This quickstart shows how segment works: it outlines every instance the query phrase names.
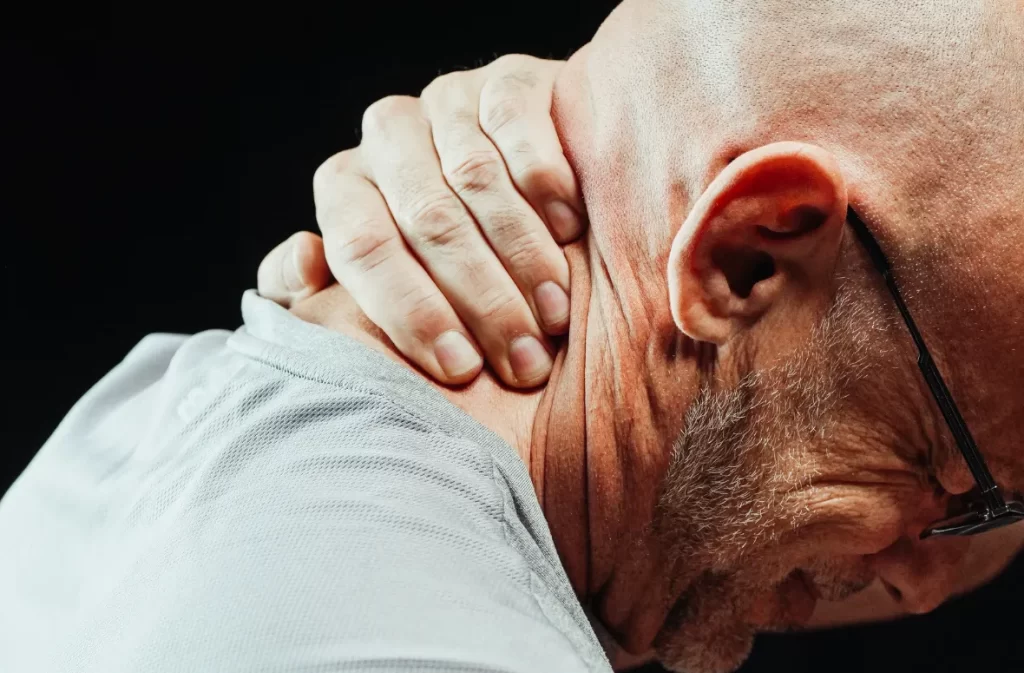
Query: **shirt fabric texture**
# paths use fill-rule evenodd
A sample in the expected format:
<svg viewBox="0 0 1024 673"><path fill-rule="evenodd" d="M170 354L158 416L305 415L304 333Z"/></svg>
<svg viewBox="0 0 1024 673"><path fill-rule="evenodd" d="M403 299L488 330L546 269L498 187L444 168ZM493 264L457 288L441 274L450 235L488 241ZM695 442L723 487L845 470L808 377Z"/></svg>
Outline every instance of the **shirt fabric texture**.
<svg viewBox="0 0 1024 673"><path fill-rule="evenodd" d="M243 297L244 326L235 332L211 331L189 336L150 334L78 402L0 502L0 673L166 672L498 671L532 673L612 670L558 559L526 467L509 445L456 407L412 371L351 339L306 323L251 291Z"/></svg>

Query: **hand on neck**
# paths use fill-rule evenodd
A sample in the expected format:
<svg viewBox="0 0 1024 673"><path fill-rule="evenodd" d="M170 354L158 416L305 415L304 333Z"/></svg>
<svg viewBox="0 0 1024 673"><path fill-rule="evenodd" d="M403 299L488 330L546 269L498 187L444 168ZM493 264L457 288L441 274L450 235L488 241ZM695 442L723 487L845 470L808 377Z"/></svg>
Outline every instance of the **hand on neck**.
<svg viewBox="0 0 1024 673"><path fill-rule="evenodd" d="M636 227L634 203L604 200L611 191L593 188L599 180L631 181L623 172L610 175L591 160L577 166L573 148L586 148L593 133L585 82L587 47L569 61L556 85L552 112L567 156L598 213L585 237L565 248L571 279L571 328L559 348L548 384L539 391L521 392L507 388L486 369L472 384L456 390L436 386L448 399L513 446L527 466L564 568L580 600L589 604L613 635L633 653L648 649L683 587L666 579L688 577L688 573L667 567L651 529L663 477L687 408L698 390L697 357L685 351L670 310L665 274L672 223L682 222L686 204L675 198L664 199L674 210L643 228ZM305 319L351 335L412 368L338 286L308 300L294 311Z"/></svg>
<svg viewBox="0 0 1024 673"><path fill-rule="evenodd" d="M668 569L650 531L662 479L686 409L697 390L696 358L682 352L678 331L670 313L664 274L667 258L639 250L656 245L655 239L632 240L626 204L600 203L601 219L592 222L588 235L565 249L570 270L572 303L569 333L560 346L548 384L542 390L522 392L507 388L486 370L470 385L455 390L434 384L447 398L515 448L527 467L565 570L580 599L590 605L615 637L633 652L648 650L681 588L667 585L667 578L681 575ZM371 324L341 287L334 286L292 309L300 318L352 336L411 368L381 331ZM571 164L573 141L585 143L588 133L587 100L571 80L556 90L554 113ZM566 74L583 68L584 49L566 67ZM673 233L666 230L656 248L662 249Z"/></svg>

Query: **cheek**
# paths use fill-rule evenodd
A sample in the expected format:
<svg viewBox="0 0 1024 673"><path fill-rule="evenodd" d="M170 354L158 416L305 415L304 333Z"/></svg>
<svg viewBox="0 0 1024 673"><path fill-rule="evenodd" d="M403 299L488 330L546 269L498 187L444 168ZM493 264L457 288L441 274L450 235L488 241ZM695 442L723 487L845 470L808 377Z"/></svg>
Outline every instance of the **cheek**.
<svg viewBox="0 0 1024 673"><path fill-rule="evenodd" d="M803 571L817 598L828 601L840 601L866 588L876 576L867 556L846 556L811 560L805 567Z"/></svg>
<svg viewBox="0 0 1024 673"><path fill-rule="evenodd" d="M935 475L938 482L944 491L953 495L960 495L968 492L976 486L975 481L962 457L958 454L954 457L950 456L946 451L936 465Z"/></svg>
<svg viewBox="0 0 1024 673"><path fill-rule="evenodd" d="M920 519L922 497L920 493L903 488L888 488L871 485L842 484L817 487L809 496L804 524L791 535L793 547L808 558L816 558L870 555L885 549L902 536L911 522Z"/></svg>

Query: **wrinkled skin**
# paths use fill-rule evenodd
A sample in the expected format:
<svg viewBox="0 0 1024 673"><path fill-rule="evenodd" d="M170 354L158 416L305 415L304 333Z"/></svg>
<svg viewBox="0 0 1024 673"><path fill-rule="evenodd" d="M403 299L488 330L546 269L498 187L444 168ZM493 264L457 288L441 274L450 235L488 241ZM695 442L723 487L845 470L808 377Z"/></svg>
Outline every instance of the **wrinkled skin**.
<svg viewBox="0 0 1024 673"><path fill-rule="evenodd" d="M715 314L731 310L713 301L672 298L663 283L668 245L673 236L712 237L743 215L694 216L709 187L735 157L778 140L800 140L829 153L849 203L865 218L887 250L923 331L1001 487L1024 489L1024 461L1019 453L1024 427L1014 412L1024 403L1022 344L1024 193L1024 33L1021 6L1008 2L873 3L703 2L627 2L604 24L593 42L571 59L556 86L555 117L583 190L591 221L589 253L599 252L604 270L591 292L615 297L604 321L590 320L588 340L612 342L617 390L679 390L690 380L686 419L670 459L652 449L646 460L666 469L663 489L643 497L639 479L623 488L616 470L594 470L596 447L588 445L591 523L588 584L605 621L627 646L642 647L653 630L662 661L689 671L731 670L746 657L753 631L801 622L816 597L841 597L880 574L909 611L928 611L950 595L962 571L968 540L917 540L920 529L943 515L950 497L974 485L919 377L908 338L852 234L826 249L835 256L830 273L809 272L808 288L776 297L770 311L721 335ZM717 343L711 375L656 361L650 348L670 307L682 332ZM652 518L661 570L604 546L627 529L624 500L643 512L655 502ZM631 598L639 585L651 592L661 574L674 578L647 598L657 615L646 619ZM683 251L683 277L698 274L699 254ZM614 406L639 411L624 395ZM687 304L683 320L673 302Z"/></svg>

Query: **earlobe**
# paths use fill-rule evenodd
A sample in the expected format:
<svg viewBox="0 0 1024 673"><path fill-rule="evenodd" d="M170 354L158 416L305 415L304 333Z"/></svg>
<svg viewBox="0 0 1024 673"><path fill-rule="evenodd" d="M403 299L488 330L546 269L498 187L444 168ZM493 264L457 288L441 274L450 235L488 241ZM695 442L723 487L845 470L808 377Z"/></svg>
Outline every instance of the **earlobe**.
<svg viewBox="0 0 1024 673"><path fill-rule="evenodd" d="M722 345L739 332L750 328L773 310L799 311L798 303L815 294L831 292L835 264L841 241L847 203L845 183L835 159L822 148L804 143L784 142L764 146L741 155L724 169L701 195L673 242L667 269L672 314L678 328L692 338Z"/></svg>

